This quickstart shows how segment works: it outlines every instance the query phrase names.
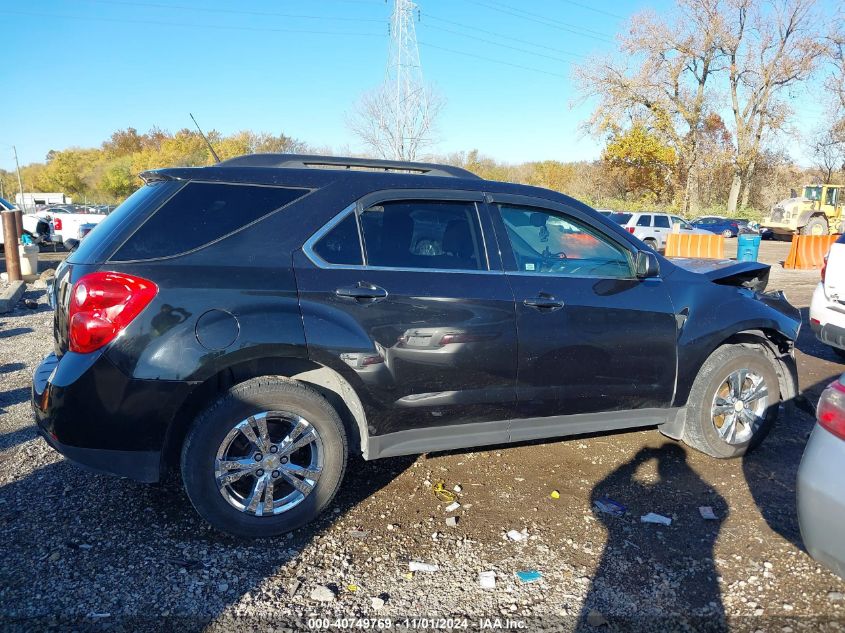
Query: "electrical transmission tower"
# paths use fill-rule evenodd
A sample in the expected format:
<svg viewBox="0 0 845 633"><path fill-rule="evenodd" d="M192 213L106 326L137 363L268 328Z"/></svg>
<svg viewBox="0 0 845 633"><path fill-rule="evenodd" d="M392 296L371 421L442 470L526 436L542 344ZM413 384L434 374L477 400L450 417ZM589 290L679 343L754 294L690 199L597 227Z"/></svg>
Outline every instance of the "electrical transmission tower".
<svg viewBox="0 0 845 633"><path fill-rule="evenodd" d="M385 99L388 107L392 112L392 124L393 130L389 130L395 159L404 160L412 160L420 146L426 144L426 139L422 137L430 131L431 126L428 94L423 79L416 36L415 21L418 6L410 0L393 0L394 6L391 18L389 56L385 84Z"/></svg>

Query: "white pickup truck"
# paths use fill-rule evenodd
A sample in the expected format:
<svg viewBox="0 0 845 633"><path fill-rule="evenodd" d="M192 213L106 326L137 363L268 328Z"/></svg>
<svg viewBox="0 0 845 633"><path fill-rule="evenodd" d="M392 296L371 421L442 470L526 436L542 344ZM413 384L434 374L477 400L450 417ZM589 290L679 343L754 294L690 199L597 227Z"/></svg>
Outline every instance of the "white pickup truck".
<svg viewBox="0 0 845 633"><path fill-rule="evenodd" d="M52 233L52 223L34 214L24 214L22 218L24 232L29 234L32 239L37 242L52 238L49 237ZM0 211L7 210L13 210L17 208L14 204L0 197ZM2 222L0 220L0 245L5 244ZM42 223L40 227L38 223Z"/></svg>
<svg viewBox="0 0 845 633"><path fill-rule="evenodd" d="M51 207L38 212L35 215L44 220L50 222L52 230L50 240L59 243L65 243L68 239L81 240L91 228L83 225L95 225L102 221L107 215L102 214L79 211L71 207Z"/></svg>

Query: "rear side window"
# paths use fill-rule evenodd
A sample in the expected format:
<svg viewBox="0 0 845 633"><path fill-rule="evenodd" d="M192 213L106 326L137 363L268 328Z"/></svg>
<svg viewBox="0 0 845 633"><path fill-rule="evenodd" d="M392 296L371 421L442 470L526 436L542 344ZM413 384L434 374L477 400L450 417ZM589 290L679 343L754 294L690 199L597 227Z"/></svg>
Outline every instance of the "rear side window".
<svg viewBox="0 0 845 633"><path fill-rule="evenodd" d="M651 217L653 216L647 215L643 215L637 221L636 225L642 227L651 227Z"/></svg>
<svg viewBox="0 0 845 633"><path fill-rule="evenodd" d="M654 226L658 228L670 228L669 217L661 215L655 215L654 218Z"/></svg>
<svg viewBox="0 0 845 633"><path fill-rule="evenodd" d="M139 260L172 256L187 252L208 244L258 219L306 194L309 190L259 186L192 182L186 185L147 220L112 257L113 261Z"/></svg>
<svg viewBox="0 0 845 633"><path fill-rule="evenodd" d="M475 203L469 202L423 201L397 201L387 202L366 209L360 216L360 220L368 266L419 269L472 270L487 269Z"/></svg>

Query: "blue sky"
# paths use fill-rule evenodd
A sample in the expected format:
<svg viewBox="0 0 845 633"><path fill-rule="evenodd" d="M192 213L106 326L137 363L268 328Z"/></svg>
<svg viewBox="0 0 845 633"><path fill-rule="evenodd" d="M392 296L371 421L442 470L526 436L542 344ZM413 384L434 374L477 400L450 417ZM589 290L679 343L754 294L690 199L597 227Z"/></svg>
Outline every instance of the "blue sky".
<svg viewBox="0 0 845 633"><path fill-rule="evenodd" d="M187 112L193 112L202 126L225 134L244 129L288 134L316 146L356 150L361 148L344 121L362 91L378 86L384 75L388 46L387 34L391 2L383 0L254 0L240 3L211 0L0 0L0 32L7 57L0 74L5 96L0 100L0 168L13 169L12 145L16 144L21 164L42 160L49 149L97 146L116 129L132 126L143 132L155 125L171 131L191 125ZM614 35L632 14L648 7L662 13L674 5L670 0L595 1L417 0L421 10L416 26L424 75L446 97L435 152L477 149L502 161L591 159L599 156L600 144L580 131L579 124L589 116L589 104L574 107L570 65L589 55L612 50ZM820 105L801 106L798 126L806 131L821 120Z"/></svg>

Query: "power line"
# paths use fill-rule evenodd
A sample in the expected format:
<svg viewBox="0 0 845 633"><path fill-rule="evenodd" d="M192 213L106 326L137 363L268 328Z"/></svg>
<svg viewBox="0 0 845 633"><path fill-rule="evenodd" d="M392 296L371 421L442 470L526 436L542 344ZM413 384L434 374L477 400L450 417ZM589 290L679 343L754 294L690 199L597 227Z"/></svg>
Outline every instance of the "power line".
<svg viewBox="0 0 845 633"><path fill-rule="evenodd" d="M474 58L494 63L548 75L560 78L567 79L566 75L555 73L532 67L508 62L472 53L457 50L436 45L421 41L419 41L419 44L428 48L434 49Z"/></svg>
<svg viewBox="0 0 845 633"><path fill-rule="evenodd" d="M119 6L131 6L168 9L185 10L193 12L221 13L228 14L270 17L279 17L328 21L374 22L383 24L385 20L378 18L358 18L342 16L324 16L255 11L188 6L184 5L165 4L153 2L142 2L123 0L87 0L91 2Z"/></svg>
<svg viewBox="0 0 845 633"><path fill-rule="evenodd" d="M475 40L487 43L504 48L529 54L545 58L564 63L570 63L571 60L567 60L562 58L521 48L500 43L495 41L480 37L462 33L443 27L429 25L430 28ZM569 53L563 53L566 54L576 56L575 54Z"/></svg>
<svg viewBox="0 0 845 633"><path fill-rule="evenodd" d="M471 25L429 14L430 13L422 13L423 17L429 19L454 25L459 27L476 31L494 36L498 38L507 40L564 55L567 55L579 58L586 58L585 55L570 52L545 45L514 37L504 34L484 29Z"/></svg>
<svg viewBox="0 0 845 633"><path fill-rule="evenodd" d="M0 8L0 14L23 15L28 16L104 22L130 24L144 24L162 26L170 26L186 28L200 28L222 30L231 30L253 32L264 32L287 33L323 35L373 37L383 37L385 33L367 33L332 31L325 31L301 29L269 28L251 27L228 25L215 25L145 20L133 20L92 16L86 16L20 11L12 11Z"/></svg>
<svg viewBox="0 0 845 633"><path fill-rule="evenodd" d="M572 0L561 0L568 4L576 6L601 14L620 19L625 19L625 16L624 16L601 9Z"/></svg>
<svg viewBox="0 0 845 633"><path fill-rule="evenodd" d="M581 27L563 22L555 19L525 11L508 5L502 5L498 6L477 0L468 0L469 2L498 12L560 30L596 40L607 42L613 42L613 39L604 34Z"/></svg>

